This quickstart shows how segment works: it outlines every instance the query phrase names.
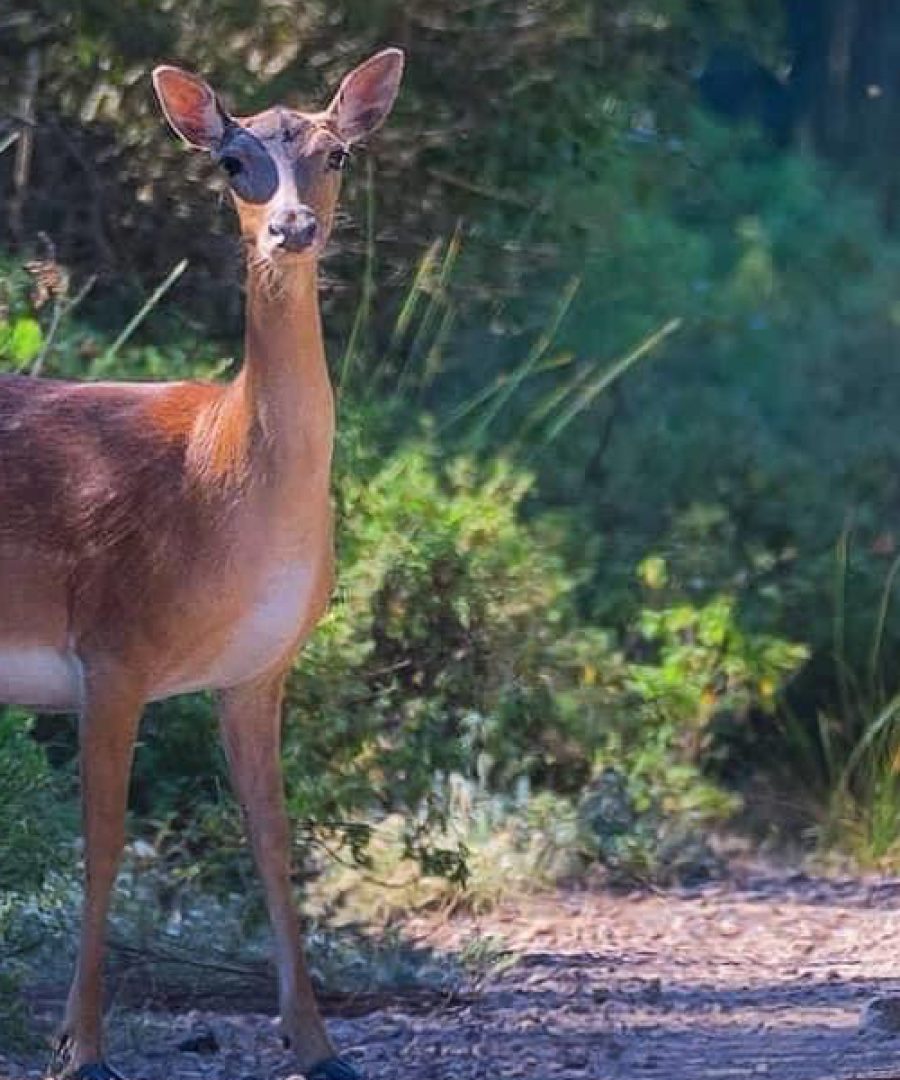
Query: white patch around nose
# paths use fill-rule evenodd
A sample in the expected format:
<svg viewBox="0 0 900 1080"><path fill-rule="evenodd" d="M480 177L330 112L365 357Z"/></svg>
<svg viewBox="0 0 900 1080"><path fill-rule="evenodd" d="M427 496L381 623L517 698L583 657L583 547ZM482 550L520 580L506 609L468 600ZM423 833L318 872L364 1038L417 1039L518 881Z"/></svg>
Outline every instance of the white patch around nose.
<svg viewBox="0 0 900 1080"><path fill-rule="evenodd" d="M278 175L278 184L275 194L266 206L263 218L265 223L257 242L259 252L265 258L271 257L282 245L283 237L274 234L270 227L277 219L280 214L292 211L300 213L305 209L299 199L295 177L289 166L280 155L273 155Z"/></svg>

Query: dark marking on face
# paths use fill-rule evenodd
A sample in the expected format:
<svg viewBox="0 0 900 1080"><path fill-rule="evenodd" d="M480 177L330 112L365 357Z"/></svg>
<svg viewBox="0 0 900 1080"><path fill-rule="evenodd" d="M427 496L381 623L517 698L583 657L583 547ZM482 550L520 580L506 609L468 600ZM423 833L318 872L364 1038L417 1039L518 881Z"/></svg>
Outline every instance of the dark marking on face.
<svg viewBox="0 0 900 1080"><path fill-rule="evenodd" d="M245 202L263 204L271 200L278 189L278 171L274 160L260 139L246 128L233 123L227 129L216 159L228 176L230 185L237 196Z"/></svg>

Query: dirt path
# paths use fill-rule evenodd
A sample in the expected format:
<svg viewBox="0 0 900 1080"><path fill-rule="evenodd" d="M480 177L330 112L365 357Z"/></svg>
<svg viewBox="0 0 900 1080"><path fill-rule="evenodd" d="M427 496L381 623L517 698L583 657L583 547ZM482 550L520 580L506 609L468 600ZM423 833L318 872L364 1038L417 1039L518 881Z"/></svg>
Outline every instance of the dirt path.
<svg viewBox="0 0 900 1080"><path fill-rule="evenodd" d="M860 1030L860 1017L871 1000L900 993L900 882L824 882L797 876L786 879L756 875L732 884L665 894L564 893L507 907L489 916L441 923L417 920L410 931L430 948L505 956L457 1004L397 1007L357 1018L331 1021L336 1040L372 1080L495 1080L562 1078L696 1080L766 1077L785 1080L900 1080L900 1004L888 1034L879 1026L885 1009L870 1006L871 1029ZM134 1080L279 1080L292 1072L277 1046L270 1019L194 1012L180 1017L117 1015L115 1064ZM221 1049L210 1056L177 1051L176 1043L205 1024L214 1031ZM0 1078L41 1077L40 1068L5 1061L0 1051Z"/></svg>

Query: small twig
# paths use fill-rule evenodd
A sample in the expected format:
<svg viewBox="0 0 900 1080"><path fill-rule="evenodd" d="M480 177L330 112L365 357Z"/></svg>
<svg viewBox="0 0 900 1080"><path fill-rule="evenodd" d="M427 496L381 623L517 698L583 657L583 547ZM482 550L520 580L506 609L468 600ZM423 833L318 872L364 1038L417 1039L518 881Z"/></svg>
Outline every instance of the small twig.
<svg viewBox="0 0 900 1080"><path fill-rule="evenodd" d="M185 954L171 953L163 949L147 947L139 947L113 941L110 945L111 949L125 957L163 963L182 965L208 971L213 971L242 977L269 978L269 973L264 961L260 961L260 967L267 970L261 970L246 966L196 959Z"/></svg>
<svg viewBox="0 0 900 1080"><path fill-rule="evenodd" d="M39 376L54 341L55 336L64 318L71 314L82 302L96 282L96 275L91 275L75 296L69 301L59 298L55 299L51 323L42 347L30 370L30 374L35 377Z"/></svg>
<svg viewBox="0 0 900 1080"><path fill-rule="evenodd" d="M318 830L341 830L349 832L355 830L367 830L371 831L372 826L364 822L357 822L333 819L319 820L308 818L298 822L298 828L302 828L311 833L315 833Z"/></svg>
<svg viewBox="0 0 900 1080"><path fill-rule="evenodd" d="M98 366L103 367L111 363L120 350L165 294L174 284L187 268L189 261L185 258L175 265L170 272L133 317L100 359Z"/></svg>
<svg viewBox="0 0 900 1080"><path fill-rule="evenodd" d="M417 875L413 875L409 880L401 882L393 882L377 877L355 863L342 856L338 850L332 848L321 838L311 835L308 840L311 845L321 848L330 859L343 868L352 870L358 874L361 880L368 884L374 885L381 888L399 891L408 888L417 880Z"/></svg>

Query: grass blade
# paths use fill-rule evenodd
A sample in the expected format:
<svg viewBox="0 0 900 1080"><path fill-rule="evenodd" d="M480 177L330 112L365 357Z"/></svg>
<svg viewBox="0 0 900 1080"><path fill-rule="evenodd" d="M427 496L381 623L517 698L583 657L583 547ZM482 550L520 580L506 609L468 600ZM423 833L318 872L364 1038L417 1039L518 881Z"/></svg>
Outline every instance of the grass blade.
<svg viewBox="0 0 900 1080"><path fill-rule="evenodd" d="M840 788L846 790L852 776L863 756L867 752L874 742L886 729L900 711L900 695L897 695L888 702L875 719L868 726L854 747L852 752L849 756L840 780Z"/></svg>
<svg viewBox="0 0 900 1080"><path fill-rule="evenodd" d="M405 382L407 375L407 371L414 365L416 357L421 356L430 337L441 306L446 304L446 290L461 247L461 224L457 223L441 262L436 282L434 284L428 304L423 314L409 348L402 378Z"/></svg>
<svg viewBox="0 0 900 1080"><path fill-rule="evenodd" d="M455 323L457 314L455 305L449 299L446 304L443 316L432 341L425 359L425 365L418 391L420 397L431 383L440 370L444 346L449 338L451 330Z"/></svg>
<svg viewBox="0 0 900 1080"><path fill-rule="evenodd" d="M154 291L98 361L97 370L103 370L110 365L120 350L159 302L185 271L189 264L186 258L175 265L166 277Z"/></svg>
<svg viewBox="0 0 900 1080"><path fill-rule="evenodd" d="M421 296L429 291L428 284L431 280L434 267L443 244L443 239L437 238L432 243L421 258L403 303L395 321L390 341L390 351L395 351L405 337L411 324Z"/></svg>
<svg viewBox="0 0 900 1080"><path fill-rule="evenodd" d="M484 435L490 425L525 379L530 375L549 349L573 301L581 283L581 278L576 276L571 278L564 289L559 302L546 328L540 335L523 362L506 380L492 405L469 437L473 440L478 440Z"/></svg>
<svg viewBox="0 0 900 1080"><path fill-rule="evenodd" d="M873 634L868 668L870 689L873 701L878 694L877 679L885 628L894 584L897 574L900 569L900 554L892 562L886 577Z"/></svg>
<svg viewBox="0 0 900 1080"><path fill-rule="evenodd" d="M374 274L375 262L375 214L374 169L372 158L366 160L366 252L362 288L354 319L341 362L337 388L339 395L346 387L358 349L359 342L368 324L375 290Z"/></svg>
<svg viewBox="0 0 900 1080"><path fill-rule="evenodd" d="M579 414L591 405L596 398L640 360L678 330L682 324L682 319L676 317L647 337L628 353L617 361L598 378L584 388L575 401L570 403L549 429L545 437L545 443L549 443L558 437Z"/></svg>
<svg viewBox="0 0 900 1080"><path fill-rule="evenodd" d="M436 431L439 435L469 415L487 401L504 390L512 376L505 372L500 374L487 386L482 388L451 411L445 420L437 426ZM571 354L565 353L554 357L535 367L530 374L534 376L555 369L563 364L571 362Z"/></svg>
<svg viewBox="0 0 900 1080"><path fill-rule="evenodd" d="M14 145L20 137L20 131L13 131L0 139L0 154L1 154Z"/></svg>
<svg viewBox="0 0 900 1080"><path fill-rule="evenodd" d="M848 518L838 539L836 551L835 588L835 607L833 623L833 648L839 697L843 714L849 722L852 715L849 682L849 670L846 654L846 593L849 558L851 524Z"/></svg>

